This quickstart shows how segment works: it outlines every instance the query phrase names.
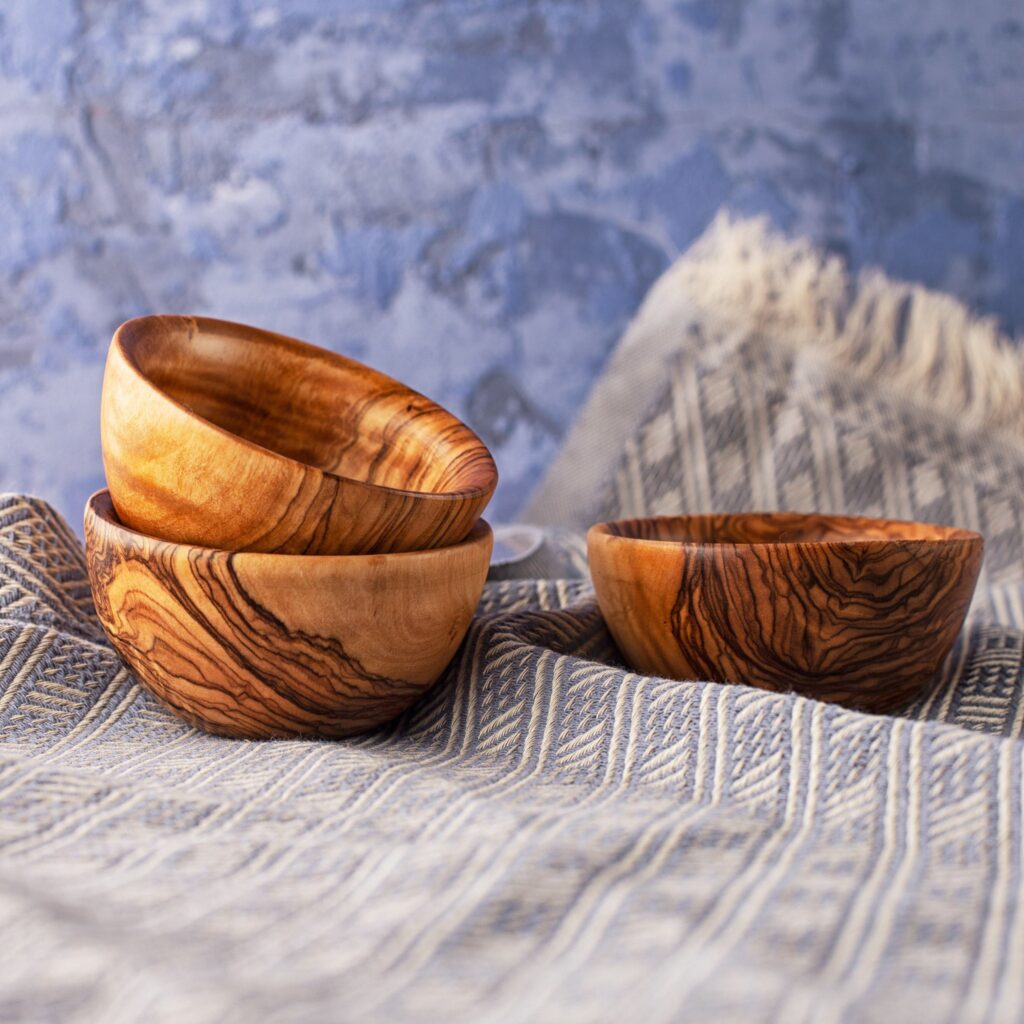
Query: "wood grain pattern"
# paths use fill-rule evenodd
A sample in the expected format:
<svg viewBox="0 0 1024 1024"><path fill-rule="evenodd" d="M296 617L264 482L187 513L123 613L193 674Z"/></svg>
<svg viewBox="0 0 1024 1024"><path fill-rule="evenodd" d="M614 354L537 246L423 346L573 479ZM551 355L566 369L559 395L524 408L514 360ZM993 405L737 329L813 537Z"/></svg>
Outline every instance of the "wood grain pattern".
<svg viewBox="0 0 1024 1024"><path fill-rule="evenodd" d="M281 335L213 319L178 316L148 316L127 322L116 331L107 356L101 416L104 465L114 504L122 521L150 536L226 550L313 554L336 554L420 550L454 544L467 536L493 494L498 474L488 449L468 427L430 400L390 378L355 361Z"/></svg>
<svg viewBox="0 0 1024 1024"><path fill-rule="evenodd" d="M791 691L868 710L888 710L906 703L931 680L951 648L966 615L982 562L983 542L978 534L949 527L864 518L779 513L651 518L594 525L587 536L590 567L600 608L618 645L635 670L671 677L744 683L776 691Z"/></svg>
<svg viewBox="0 0 1024 1024"><path fill-rule="evenodd" d="M84 512L87 561L97 613L112 643L137 677L155 696L193 724L213 732L238 737L317 735L334 738L369 729L398 715L438 679L464 637L485 582L492 544L491 528L481 520L462 544L426 552L355 556L304 556L216 551L150 539L121 525L106 490L92 496Z"/></svg>

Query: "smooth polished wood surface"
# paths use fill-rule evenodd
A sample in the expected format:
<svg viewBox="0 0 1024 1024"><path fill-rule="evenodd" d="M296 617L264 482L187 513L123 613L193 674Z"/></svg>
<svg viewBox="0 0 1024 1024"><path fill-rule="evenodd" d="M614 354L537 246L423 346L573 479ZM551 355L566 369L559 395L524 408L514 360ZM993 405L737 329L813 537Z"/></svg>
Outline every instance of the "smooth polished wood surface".
<svg viewBox="0 0 1024 1024"><path fill-rule="evenodd" d="M485 445L466 425L425 397L386 376L352 360L290 338L238 324L183 316L149 316L126 322L115 333L108 354L103 388L101 418L104 465L114 504L122 521L150 536L225 550L320 554L408 551L447 546L467 536L493 494L498 479L495 464Z"/></svg>
<svg viewBox="0 0 1024 1024"><path fill-rule="evenodd" d="M96 609L109 638L133 673L155 696L195 726L234 737L342 736L372 728L400 714L438 679L464 637L485 582L492 544L491 528L481 519L462 544L426 552L359 556L305 556L227 552L180 545L148 538L121 525L106 490L92 496L85 510L86 554Z"/></svg>
<svg viewBox="0 0 1024 1024"><path fill-rule="evenodd" d="M655 518L598 524L587 534L590 568L601 611L621 651L635 670L675 678L737 682L877 711L899 707L918 693L933 677L955 641L972 598L984 551L980 535L948 527L864 518L778 513Z"/></svg>

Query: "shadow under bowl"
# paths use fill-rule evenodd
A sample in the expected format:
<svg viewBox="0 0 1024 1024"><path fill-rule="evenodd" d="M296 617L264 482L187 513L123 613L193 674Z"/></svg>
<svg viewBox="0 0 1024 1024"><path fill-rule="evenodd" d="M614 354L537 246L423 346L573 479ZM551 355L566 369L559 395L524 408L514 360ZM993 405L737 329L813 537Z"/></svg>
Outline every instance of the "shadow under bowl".
<svg viewBox="0 0 1024 1024"><path fill-rule="evenodd" d="M192 724L216 734L249 738L300 736L339 737L371 729L397 716L433 685L451 661L469 626L486 579L492 544L491 528L481 519L460 544L422 552L351 556L311 556L229 552L159 541L127 528L119 520L106 489L91 496L85 510L86 556L95 605L105 631L125 663L154 696Z"/></svg>
<svg viewBox="0 0 1024 1024"><path fill-rule="evenodd" d="M913 522L784 512L633 519L597 524L588 532L588 556L599 607L619 648L636 671L674 678L740 683L878 712L900 707L919 694L932 679L952 648L971 602L983 556L983 537L967 530Z"/></svg>
<svg viewBox="0 0 1024 1024"><path fill-rule="evenodd" d="M223 550L315 554L415 551L450 545L467 537L494 492L499 477L490 451L470 428L435 403L384 374L333 352L253 327L207 318L169 315L141 317L124 323L114 334L107 356L101 407L102 456L113 502L121 521L148 535Z"/></svg>

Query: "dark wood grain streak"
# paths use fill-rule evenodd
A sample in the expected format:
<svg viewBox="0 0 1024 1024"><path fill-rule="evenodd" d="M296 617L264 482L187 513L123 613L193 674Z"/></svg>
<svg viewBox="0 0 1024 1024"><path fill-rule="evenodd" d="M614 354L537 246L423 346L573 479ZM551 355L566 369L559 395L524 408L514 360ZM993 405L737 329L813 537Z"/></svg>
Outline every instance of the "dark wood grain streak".
<svg viewBox="0 0 1024 1024"><path fill-rule="evenodd" d="M776 513L656 518L595 525L588 537L591 570L601 610L620 649L637 670L671 677L746 683L769 690L788 691L878 712L903 705L929 683L951 649L970 604L982 560L984 542L978 534L950 527L865 518Z"/></svg>
<svg viewBox="0 0 1024 1024"><path fill-rule="evenodd" d="M150 536L224 550L314 554L334 554L420 550L454 544L469 534L497 486L497 470L487 447L467 426L436 404L389 377L345 357L271 332L218 320L178 316L148 316L127 322L116 331L107 355L101 414L104 466L115 506L122 521Z"/></svg>
<svg viewBox="0 0 1024 1024"><path fill-rule="evenodd" d="M111 642L137 677L156 697L194 725L216 733L241 737L316 735L332 737L363 731L396 717L435 682L453 656L470 623L486 577L492 541L490 528L481 520L467 539L456 546L419 553L355 556L301 556L217 551L150 539L121 525L106 490L92 496L84 513L87 559L96 609Z"/></svg>

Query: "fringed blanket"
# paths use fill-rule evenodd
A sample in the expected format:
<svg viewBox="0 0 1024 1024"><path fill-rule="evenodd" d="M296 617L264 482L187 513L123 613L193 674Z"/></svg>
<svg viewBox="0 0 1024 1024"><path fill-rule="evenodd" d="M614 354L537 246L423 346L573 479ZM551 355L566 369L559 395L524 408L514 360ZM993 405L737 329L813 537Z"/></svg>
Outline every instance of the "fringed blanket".
<svg viewBox="0 0 1024 1024"><path fill-rule="evenodd" d="M580 539L565 531L513 541L533 579L517 580L514 555L498 568L465 643L442 683L400 720L378 733L343 742L239 742L205 736L179 722L142 692L106 644L93 614L77 539L43 502L10 495L0 508L0 1018L71 1021L664 1021L1017 1020L1024 1011L1022 655L1024 450L1013 389L1021 387L1020 360L985 327L949 313L948 351L913 335L933 297L843 280L834 267L746 226L722 224L657 287L532 510L537 518L577 529L601 515L779 505L950 520L987 535L987 567L967 629L935 684L905 715L883 718L751 688L643 677L623 668L582 578L582 567ZM812 298L805 322L779 313L798 282ZM700 278L702 303L731 280L717 312L698 302L686 284ZM736 318L745 296L754 317Z"/></svg>

